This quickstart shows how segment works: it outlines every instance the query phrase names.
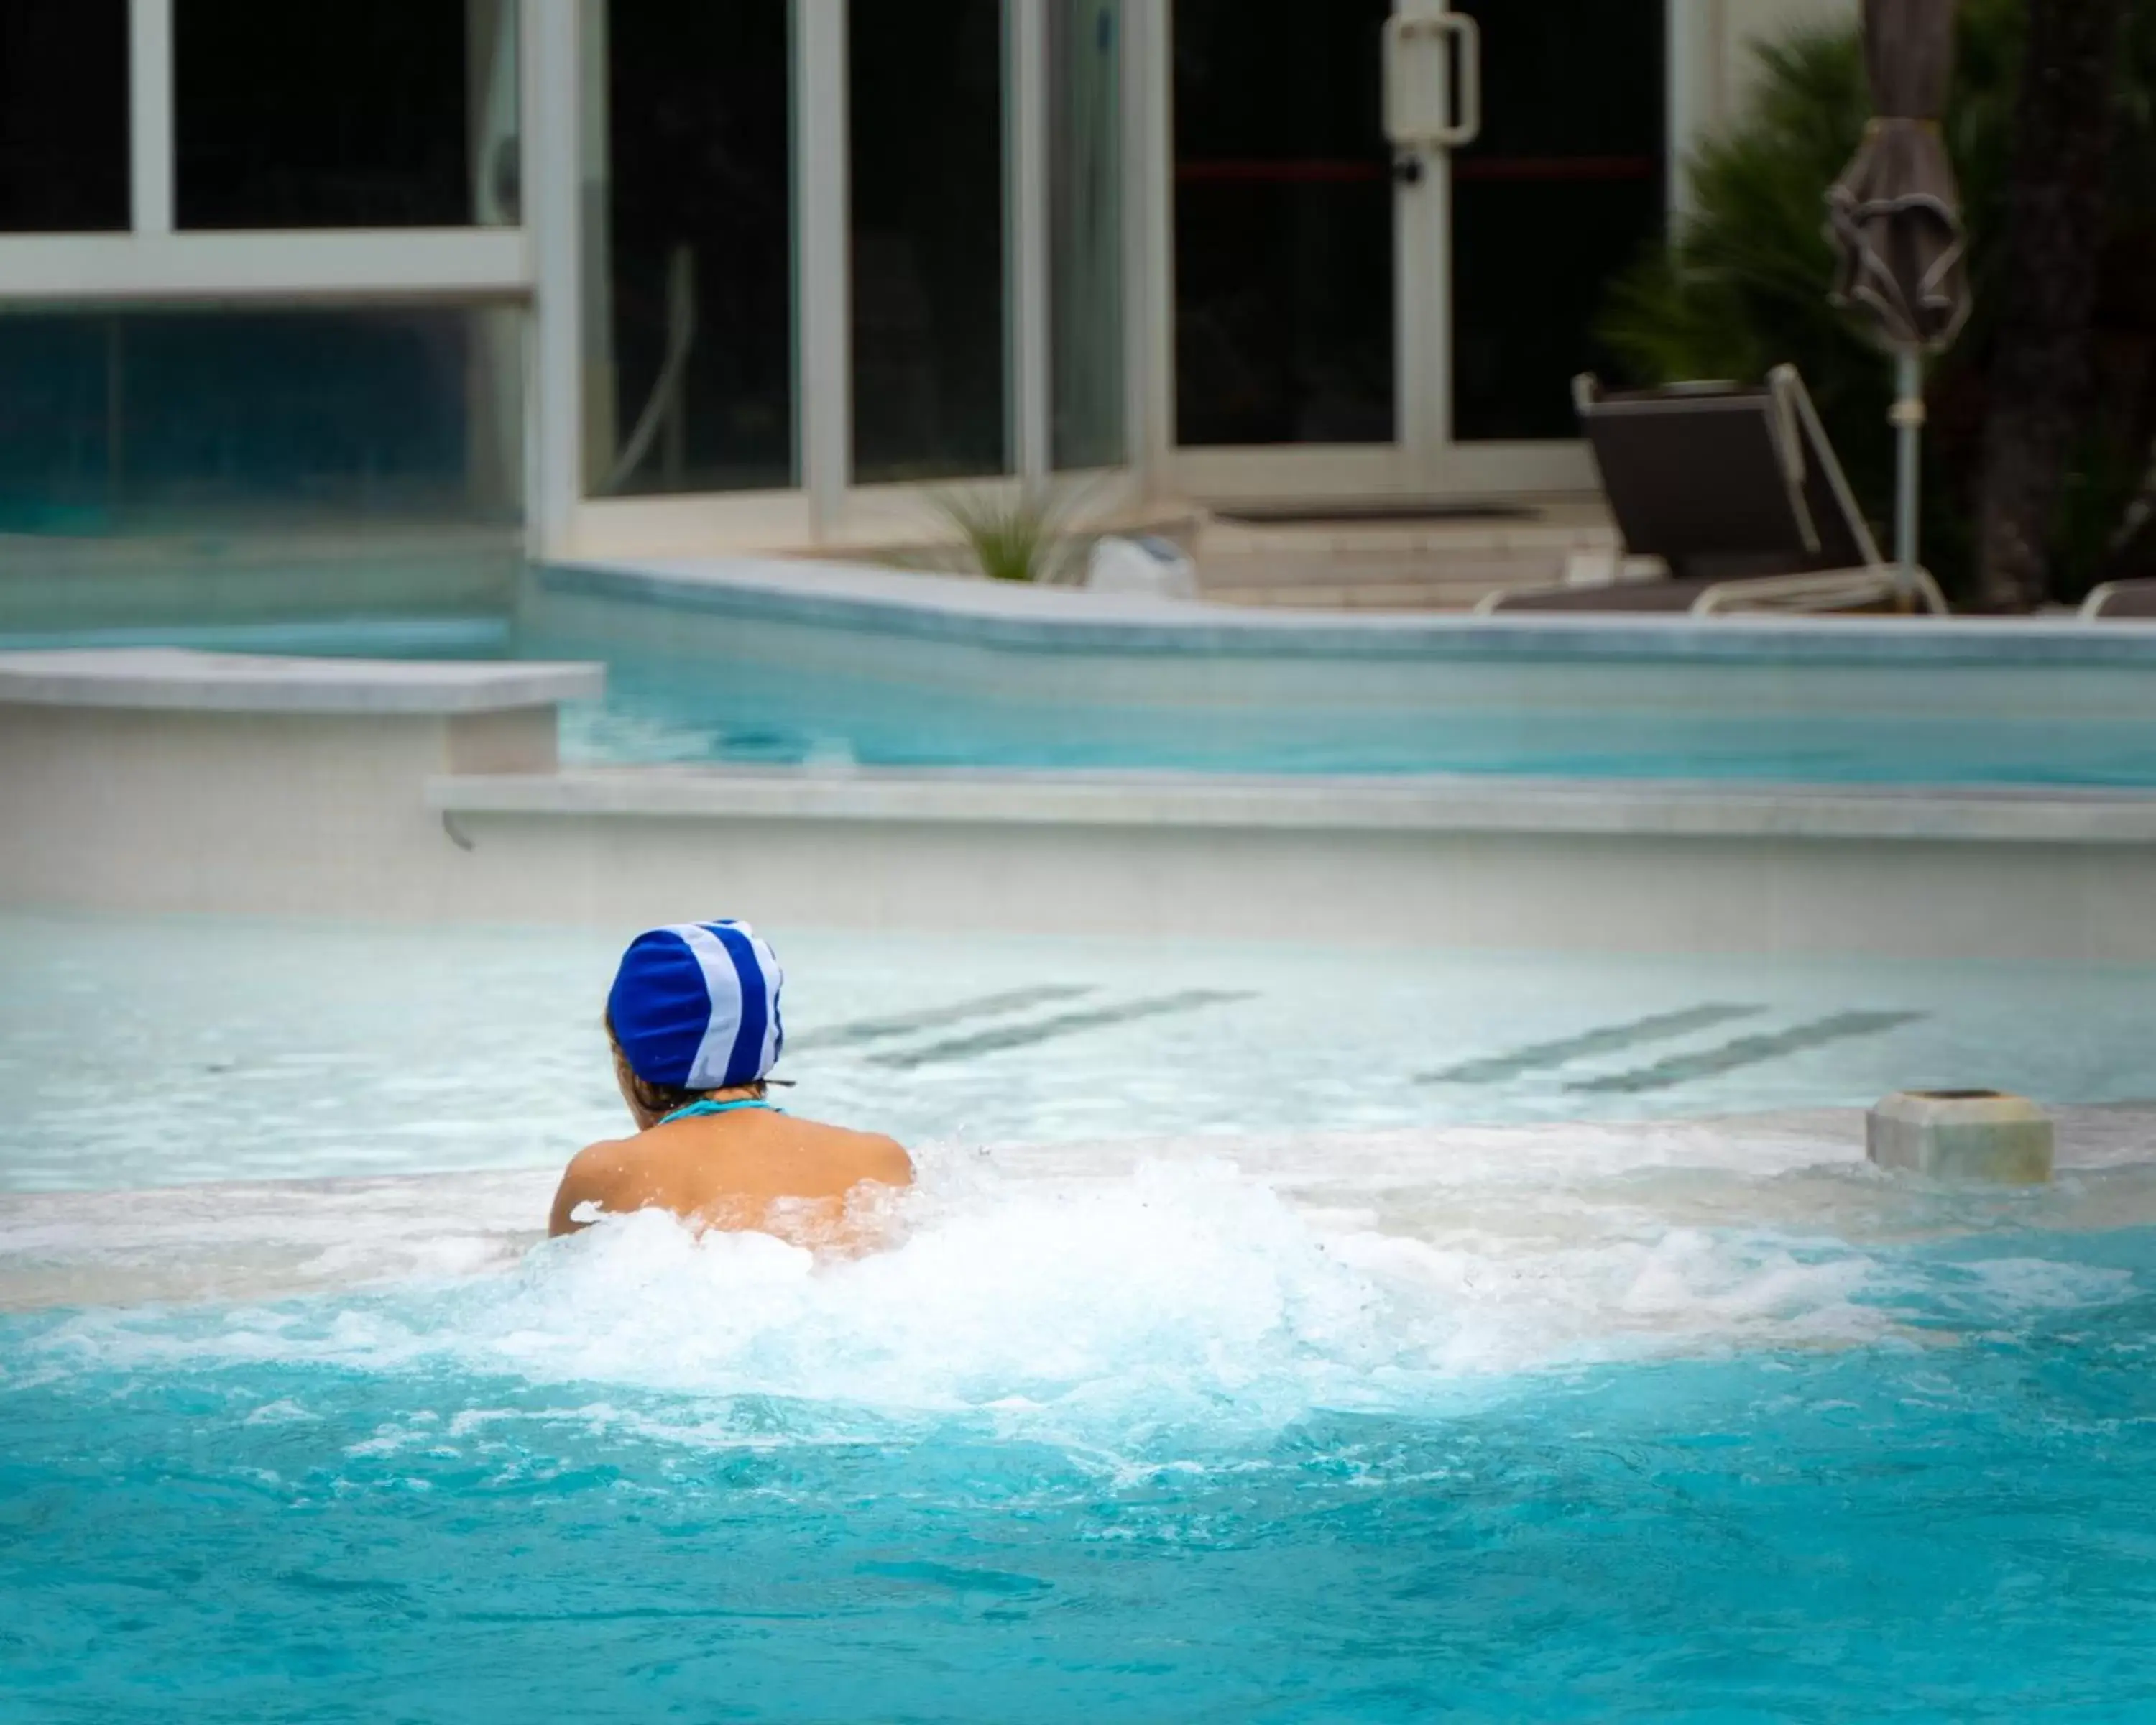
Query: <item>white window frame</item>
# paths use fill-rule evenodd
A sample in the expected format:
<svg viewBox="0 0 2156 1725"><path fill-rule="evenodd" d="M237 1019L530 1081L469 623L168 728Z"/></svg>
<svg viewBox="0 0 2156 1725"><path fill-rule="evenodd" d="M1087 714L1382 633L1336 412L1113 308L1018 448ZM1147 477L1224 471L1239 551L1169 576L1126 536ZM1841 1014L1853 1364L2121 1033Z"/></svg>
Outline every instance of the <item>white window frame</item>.
<svg viewBox="0 0 2156 1725"><path fill-rule="evenodd" d="M1149 480L1172 495L1222 503L1275 500L1446 499L1584 493L1597 483L1587 445L1578 439L1460 441L1451 425L1451 192L1450 174L1442 161L1434 165L1413 197L1395 197L1396 435L1391 442L1366 444L1185 445L1175 441L1173 66L1171 0L1138 0L1147 12L1145 101L1149 152L1138 165L1147 204L1151 276L1147 372L1143 378ZM1718 0L1670 0L1669 76L1681 75L1677 51L1696 8Z"/></svg>
<svg viewBox="0 0 2156 1725"><path fill-rule="evenodd" d="M198 303L262 309L418 301L434 305L523 304L531 299L536 276L531 233L527 227L209 231L176 230L173 0L128 0L129 228L121 232L0 235L0 310L172 307ZM568 10L557 0L516 0L523 183L544 177L548 131L531 122L543 111L532 99L546 85L532 50L549 38L552 21ZM539 437L534 356L544 340L527 340L524 440L530 542L540 544L556 479L547 465L553 454Z"/></svg>
<svg viewBox="0 0 2156 1725"><path fill-rule="evenodd" d="M672 555L732 549L867 547L948 536L935 500L952 488L1008 493L1050 479L1051 447L1047 0L1004 0L1005 295L1011 475L939 483L858 485L853 481L851 311L848 206L848 0L793 0L798 485L783 490L619 498L585 496L578 451L583 384L577 348L582 295L578 230L587 198L572 141L552 171L537 163L527 184L526 218L535 229L540 356L536 393L542 455L534 497L540 554L566 558ZM1145 318L1133 295L1144 280L1140 201L1126 196L1126 462L1117 469L1055 477L1082 485L1087 516L1123 511L1141 496L1143 462L1137 393ZM549 137L580 138L578 24L562 18L541 25L550 47L530 54L538 87L526 85L526 111L549 116ZM1133 18L1145 0L1127 0L1122 57L1126 91L1127 164L1138 161Z"/></svg>
<svg viewBox="0 0 2156 1725"><path fill-rule="evenodd" d="M175 228L172 0L129 0L130 228L124 233L0 235L0 305L228 302L362 301L377 299L514 300L529 296L534 273L522 228L329 229L179 232ZM542 0L521 0L520 25L526 39L550 8Z"/></svg>
<svg viewBox="0 0 2156 1725"><path fill-rule="evenodd" d="M146 233L0 236L0 304L82 306L124 304L360 302L385 299L448 301L517 300L529 295L532 271L522 230L346 229L201 234Z"/></svg>
<svg viewBox="0 0 2156 1725"><path fill-rule="evenodd" d="M586 0L519 0L522 221L517 228L178 231L175 228L172 0L130 0L131 223L126 233L0 236L0 306L530 303L526 364L526 503L531 551L542 557L651 554L748 547L860 546L942 533L933 485L852 483L850 309L847 210L847 0L793 0L798 485L782 490L624 499L585 495L582 226L590 192L582 119ZM965 484L1012 490L1050 478L1051 409L1047 0L1004 0L1006 294L1013 475ZM1167 0L1125 0L1122 61L1125 90L1126 462L1112 469L1057 477L1081 485L1089 516L1131 509L1145 495L1153 430L1144 388L1152 373L1152 215L1138 190L1156 146L1144 91L1146 41Z"/></svg>

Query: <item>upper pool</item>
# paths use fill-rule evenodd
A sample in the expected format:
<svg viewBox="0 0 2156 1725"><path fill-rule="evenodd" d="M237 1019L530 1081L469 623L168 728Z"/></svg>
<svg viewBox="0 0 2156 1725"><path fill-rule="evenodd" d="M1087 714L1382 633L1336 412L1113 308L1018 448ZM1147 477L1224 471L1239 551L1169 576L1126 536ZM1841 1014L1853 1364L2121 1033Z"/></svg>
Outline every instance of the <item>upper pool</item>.
<svg viewBox="0 0 2156 1725"><path fill-rule="evenodd" d="M267 652L603 660L610 670L605 700L563 713L564 757L579 762L697 762L875 767L1142 769L1322 774L1457 773L1840 783L2156 787L2156 629L2056 620L1418 617L1269 613L1135 601L888 572L737 559L693 564L540 567L526 572L512 614L42 632L0 646L146 641Z"/></svg>
<svg viewBox="0 0 2156 1725"><path fill-rule="evenodd" d="M731 761L829 765L1149 768L1270 773L1469 773L1872 783L2156 785L2156 634L2131 629L1886 619L1737 619L1304 616L1115 601L1068 591L1007 593L974 581L752 563L536 569L521 595L513 650L537 656L598 655L612 668L605 703L566 716L565 751L581 761Z"/></svg>

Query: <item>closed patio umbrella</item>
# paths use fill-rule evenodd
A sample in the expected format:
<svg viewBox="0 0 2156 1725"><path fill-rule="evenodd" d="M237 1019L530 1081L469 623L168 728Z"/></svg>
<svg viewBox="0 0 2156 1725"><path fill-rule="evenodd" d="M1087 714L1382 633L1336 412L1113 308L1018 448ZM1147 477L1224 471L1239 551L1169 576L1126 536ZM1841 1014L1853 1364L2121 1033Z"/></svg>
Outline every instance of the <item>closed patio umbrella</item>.
<svg viewBox="0 0 2156 1725"><path fill-rule="evenodd" d="M1839 254L1834 294L1837 301L1867 313L1897 361L1897 396L1891 417L1897 429L1898 459L1896 550L1906 593L1912 591L1917 557L1917 438L1923 421L1922 355L1950 343L1969 315L1969 296L1964 266L1965 239L1956 182L1939 130L1952 69L1956 0L1865 0L1863 28L1867 76L1875 115L1855 156L1827 195L1830 232Z"/></svg>

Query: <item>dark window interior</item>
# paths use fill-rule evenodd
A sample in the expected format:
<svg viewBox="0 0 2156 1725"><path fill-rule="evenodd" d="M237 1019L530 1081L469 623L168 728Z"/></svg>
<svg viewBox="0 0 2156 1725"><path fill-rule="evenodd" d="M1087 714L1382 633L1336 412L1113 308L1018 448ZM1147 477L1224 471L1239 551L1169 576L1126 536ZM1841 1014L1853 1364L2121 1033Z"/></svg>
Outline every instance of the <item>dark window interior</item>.
<svg viewBox="0 0 2156 1725"><path fill-rule="evenodd" d="M396 311L18 314L0 318L0 531L91 536L222 523L379 517L512 516L516 501L478 462L473 414L495 411L490 391L473 388L483 328L514 313L404 308ZM512 395L501 403L497 432L513 435L520 411ZM492 340L488 352L515 351L513 341Z"/></svg>
<svg viewBox="0 0 2156 1725"><path fill-rule="evenodd" d="M855 477L867 482L1000 472L1007 468L1001 8L998 0L867 0L850 13L850 137Z"/></svg>
<svg viewBox="0 0 2156 1725"><path fill-rule="evenodd" d="M1482 39L1483 128L1476 141L1453 156L1454 431L1460 439L1558 439L1578 436L1568 382L1578 371L1609 367L1592 333L1609 279L1663 234L1666 191L1664 0L1553 0L1534 9L1481 0L1455 0L1479 21Z"/></svg>
<svg viewBox="0 0 2156 1725"><path fill-rule="evenodd" d="M1173 9L1177 438L1184 445L1383 443L1395 434L1393 199L1389 150L1382 130L1381 36L1390 0L1178 0Z"/></svg>
<svg viewBox="0 0 2156 1725"><path fill-rule="evenodd" d="M0 231L20 233L117 230L130 226L127 0L0 0Z"/></svg>
<svg viewBox="0 0 2156 1725"><path fill-rule="evenodd" d="M474 201L468 164L465 6L454 0L174 0L177 222L182 228L462 226L471 221Z"/></svg>
<svg viewBox="0 0 2156 1725"><path fill-rule="evenodd" d="M608 8L610 295L614 368L615 443L595 478L600 491L700 491L787 485L793 480L794 454L790 49L787 0L613 0ZM688 339L677 394L654 405L671 345ZM639 421L654 410L663 414L639 449L634 444Z"/></svg>

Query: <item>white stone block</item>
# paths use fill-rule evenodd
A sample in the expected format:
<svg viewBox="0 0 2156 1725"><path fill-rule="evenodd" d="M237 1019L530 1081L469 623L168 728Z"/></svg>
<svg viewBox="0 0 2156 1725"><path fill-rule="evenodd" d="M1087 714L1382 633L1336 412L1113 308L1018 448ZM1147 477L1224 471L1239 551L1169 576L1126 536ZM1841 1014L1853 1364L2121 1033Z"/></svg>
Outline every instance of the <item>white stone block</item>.
<svg viewBox="0 0 2156 1725"><path fill-rule="evenodd" d="M2024 1184L2042 1183L2051 1179L2054 1158L2054 1127L2047 1115L2027 1098L1992 1091L1899 1091L1881 1101L1867 1115L1867 1153L1875 1164L1944 1179Z"/></svg>
<svg viewBox="0 0 2156 1725"><path fill-rule="evenodd" d="M1152 535L1133 536L1105 536L1095 543L1089 559L1086 586L1095 592L1194 600L1199 593L1195 568L1188 556L1172 542Z"/></svg>

